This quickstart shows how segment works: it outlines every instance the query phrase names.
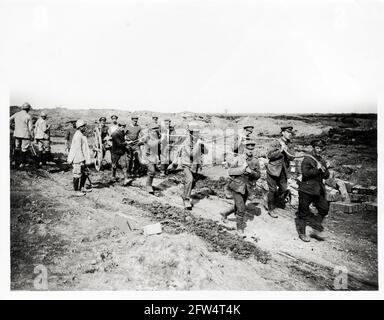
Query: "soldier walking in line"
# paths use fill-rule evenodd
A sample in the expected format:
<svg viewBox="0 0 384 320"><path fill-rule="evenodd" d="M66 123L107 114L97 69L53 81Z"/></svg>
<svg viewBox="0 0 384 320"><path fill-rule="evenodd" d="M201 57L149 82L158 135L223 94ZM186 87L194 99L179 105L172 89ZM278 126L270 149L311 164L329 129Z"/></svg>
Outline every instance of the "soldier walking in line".
<svg viewBox="0 0 384 320"><path fill-rule="evenodd" d="M194 122L190 122L188 126L187 133L186 137L182 144L181 149L181 161L184 172L185 180L184 184L184 188L182 196L184 208L190 210L192 209L192 205L190 200L191 196L191 192L195 185L197 180L197 174L199 169L202 165L202 154L207 154L208 152L207 148L203 144L200 134L200 128L198 124Z"/></svg>
<svg viewBox="0 0 384 320"><path fill-rule="evenodd" d="M135 175L135 174L139 174L140 164L140 159L139 161L140 153L140 146L143 145L143 141L139 141L142 136L142 127L138 123L138 116L134 115L131 118L131 123L126 127L125 136L127 143L128 168L128 176L131 177Z"/></svg>
<svg viewBox="0 0 384 320"><path fill-rule="evenodd" d="M160 134L159 130L160 126L154 123L150 124L148 133L146 134L144 142L144 151L145 161L147 164L147 170L148 168L147 174L146 189L149 194L155 194L152 186L153 180L158 170L158 166L160 162Z"/></svg>
<svg viewBox="0 0 384 320"><path fill-rule="evenodd" d="M302 180L299 186L299 206L296 219L295 220L296 226L300 239L305 242L309 242L310 240L306 233L306 226L309 225L313 228L314 232L313 237L319 240L324 240L322 232L324 229L322 225L324 219L327 215L329 210L329 203L326 199L326 191L323 179L328 179L330 174L325 161L322 157L322 154L325 148L325 143L322 139L311 141L312 149L312 153L305 155L301 165L302 176ZM314 215L309 208L310 204L313 204L317 210L317 215Z"/></svg>
<svg viewBox="0 0 384 320"><path fill-rule="evenodd" d="M39 165L45 165L50 155L50 125L46 122L47 116L46 112L42 112L39 119L37 120L35 124L34 135L36 141L38 145L38 149Z"/></svg>
<svg viewBox="0 0 384 320"><path fill-rule="evenodd" d="M65 150L66 154L68 154L71 146L72 139L76 130L76 120L73 120L69 121L70 125L72 125L68 128L67 129L65 135Z"/></svg>
<svg viewBox="0 0 384 320"><path fill-rule="evenodd" d="M14 157L16 165L20 165L20 169L21 168L28 165L27 157L27 153L31 144L31 141L33 141L33 131L32 118L30 114L31 107L29 103L24 103L22 106L22 110L14 114L10 117L10 121L14 121L15 127L14 133L15 143Z"/></svg>
<svg viewBox="0 0 384 320"><path fill-rule="evenodd" d="M176 140L175 134L176 134L175 130L173 126L171 126L171 119L167 118L165 119L164 120L164 126L161 126L160 130L161 134L161 176L163 177L168 174L167 170L168 166L171 163L170 158L172 150L172 146L173 144Z"/></svg>
<svg viewBox="0 0 384 320"><path fill-rule="evenodd" d="M229 162L229 169L228 173L230 177L230 181L228 187L232 194L234 201L234 206L227 210L221 213L224 222L230 214L235 213L236 215L236 223L238 231L244 232L245 227L244 216L246 209L246 202L248 198L251 186L254 182L260 178L260 168L259 161L254 152L256 142L247 139L244 144L245 149L243 153L239 155Z"/></svg>
<svg viewBox="0 0 384 320"><path fill-rule="evenodd" d="M243 130L239 134L235 135L234 139L234 143L232 151L233 151L233 156L229 157L230 158L234 156L240 155L244 153L245 149L245 146L246 142L251 140L251 136L253 133L254 126L249 123L245 123L247 124L243 125ZM232 199L232 192L229 187L230 179L228 179L228 183L226 184L224 189L225 195L227 199Z"/></svg>
<svg viewBox="0 0 384 320"><path fill-rule="evenodd" d="M76 123L76 131L73 137L67 161L69 164L73 164L73 185L76 196L80 196L85 195L86 192L90 192L92 190L86 190L85 185L86 181L89 175L89 171L88 167L91 163L90 151L87 139L85 135L86 129L86 124L83 120L79 119Z"/></svg>
<svg viewBox="0 0 384 320"><path fill-rule="evenodd" d="M269 190L268 195L268 214L274 218L278 218L275 209L276 207L285 208L285 200L289 192L287 188L288 170L290 162L295 156L291 141L293 133L293 127L289 126L281 127L282 137L273 143L273 144L269 149L267 155L269 161L267 164L267 182Z"/></svg>
<svg viewBox="0 0 384 320"><path fill-rule="evenodd" d="M112 166L112 176L113 180L116 180L116 175L117 169L120 165L123 171L124 179L123 186L127 185L130 181L128 175L128 163L127 146L127 142L125 138L125 129L126 125L123 123L118 123L118 129L112 133L112 146L111 150Z"/></svg>

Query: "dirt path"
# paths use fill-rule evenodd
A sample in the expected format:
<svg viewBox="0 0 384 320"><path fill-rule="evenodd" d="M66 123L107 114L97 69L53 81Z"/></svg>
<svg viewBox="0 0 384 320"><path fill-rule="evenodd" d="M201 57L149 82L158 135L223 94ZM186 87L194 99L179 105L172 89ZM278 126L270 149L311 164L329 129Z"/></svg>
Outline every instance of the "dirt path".
<svg viewBox="0 0 384 320"><path fill-rule="evenodd" d="M322 290L333 289L334 267L346 266L350 274L348 288L354 290L377 290L377 262L376 215L371 212L330 217L327 223L330 234L328 241L320 242L313 240L308 244L301 242L297 237L293 222L294 210L281 210L279 219L271 219L263 210L260 216L252 216L247 225L247 232L257 240L244 241L238 235L233 220L223 225L218 212L232 203L228 200L202 192L196 201L192 214L183 214L180 192L180 175L173 175L163 179L155 178L154 185L158 187L155 196L148 195L144 190L145 177L135 180L131 186L123 187L118 183L110 183L109 172L93 172L92 179L97 188L84 197L73 197L70 171L52 167L48 170L11 171L11 235L12 289L33 290L34 266L42 264L48 269L48 289L53 290L132 290L145 289L212 290L216 289L249 290ZM115 213L127 214L132 218L133 232L124 233L115 225ZM163 234L145 237L141 231L142 226L159 221L163 224ZM210 177L199 186L209 187L217 177L217 172L206 170Z"/></svg>

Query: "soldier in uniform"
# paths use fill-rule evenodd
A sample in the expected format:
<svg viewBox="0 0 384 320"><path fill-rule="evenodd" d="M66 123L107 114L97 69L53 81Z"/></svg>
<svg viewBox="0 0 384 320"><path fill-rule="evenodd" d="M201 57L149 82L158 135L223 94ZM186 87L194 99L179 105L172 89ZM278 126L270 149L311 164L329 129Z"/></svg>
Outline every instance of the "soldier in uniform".
<svg viewBox="0 0 384 320"><path fill-rule="evenodd" d="M72 139L76 130L76 120L72 120L68 122L72 125L68 128L67 129L65 135L65 150L66 154L68 154L71 146Z"/></svg>
<svg viewBox="0 0 384 320"><path fill-rule="evenodd" d="M267 164L267 182L269 190L268 195L268 214L274 218L278 218L275 209L276 207L285 208L285 199L289 192L287 188L288 170L290 161L294 159L295 155L291 142L293 131L293 127L289 126L281 127L282 137L273 143L270 147L267 153L267 156L269 160Z"/></svg>
<svg viewBox="0 0 384 320"><path fill-rule="evenodd" d="M254 151L256 143L248 139L244 144L245 148L243 153L239 155L229 162L229 169L228 173L230 177L229 189L232 193L232 196L234 200L234 206L221 214L224 222L231 213L236 213L236 219L237 229L242 232L245 230L244 216L246 209L246 203L250 190L251 184L260 178L260 167L258 158L255 156Z"/></svg>
<svg viewBox="0 0 384 320"><path fill-rule="evenodd" d="M323 179L328 179L330 174L325 161L321 156L325 147L325 143L322 139L311 141L312 149L312 153L305 155L301 165L302 176L302 180L299 186L299 206L296 221L295 219L296 226L300 239L305 242L309 242L310 240L306 233L306 226L311 225L315 232L313 236L319 240L324 240L322 234L323 228L322 223L329 210L329 204L326 198L326 191ZM314 215L309 208L310 204L313 204L317 210L317 216Z"/></svg>
<svg viewBox="0 0 384 320"><path fill-rule="evenodd" d="M199 169L202 165L202 154L207 154L208 152L207 148L204 145L200 136L200 128L198 124L194 122L188 124L187 134L181 146L181 161L184 172L185 179L184 188L182 196L184 208L190 210L192 209L192 205L190 200L192 189L193 189L197 179L197 174Z"/></svg>
<svg viewBox="0 0 384 320"><path fill-rule="evenodd" d="M107 137L108 137L110 132L110 128L106 125L106 117L100 117L99 119L98 126L98 130L99 128L102 144L102 156L103 162L106 153L107 147Z"/></svg>
<svg viewBox="0 0 384 320"><path fill-rule="evenodd" d="M73 164L73 185L76 195L80 196L85 195L85 192L92 191L85 189L85 185L87 178L89 174L89 170L87 166L91 164L91 160L89 147L87 139L84 134L86 131L86 124L83 120L79 119L76 123L76 127L77 129L73 137L67 161L69 164Z"/></svg>
<svg viewBox="0 0 384 320"><path fill-rule="evenodd" d="M112 123L109 128L109 135L111 135L117 130L119 126L118 125L118 116L114 115L111 116Z"/></svg>
<svg viewBox="0 0 384 320"><path fill-rule="evenodd" d="M113 180L116 180L116 174L118 166L120 165L123 171L124 179L123 185L125 186L129 183L128 174L128 165L127 146L127 142L125 138L125 129L126 125L120 122L118 125L118 129L113 132L111 137L112 137L111 159L112 161L112 176Z"/></svg>
<svg viewBox="0 0 384 320"><path fill-rule="evenodd" d="M144 154L147 165L148 172L146 184L146 189L148 193L153 194L154 192L152 185L155 176L158 169L158 165L160 162L160 134L159 130L160 126L154 123L149 125L149 130L144 139Z"/></svg>
<svg viewBox="0 0 384 320"><path fill-rule="evenodd" d="M50 154L50 126L51 125L47 124L46 118L47 120L47 114L44 112L42 112L39 119L36 121L35 126L34 132L35 136L35 139L38 145L39 159L39 165L44 165L47 161Z"/></svg>
<svg viewBox="0 0 384 320"><path fill-rule="evenodd" d="M240 134L235 135L234 139L233 152L233 156L235 156L240 155L244 153L245 147L246 142L251 140L251 136L253 133L254 126L250 123L246 123L243 127L242 133L241 131ZM230 179L228 179L228 183L226 184L224 189L226 198L228 199L232 199L232 192L229 187Z"/></svg>
<svg viewBox="0 0 384 320"><path fill-rule="evenodd" d="M14 132L15 144L14 156L17 166L20 162L20 168L28 166L27 159L27 153L29 149L30 145L33 140L33 131L32 118L30 114L31 107L29 103L24 103L22 106L22 110L14 114L10 118L10 122L14 120L15 128Z"/></svg>
<svg viewBox="0 0 384 320"><path fill-rule="evenodd" d="M134 115L131 117L132 123L128 125L125 132L125 136L127 143L128 168L128 175L131 176L139 173L140 163L139 157L140 155L140 146L143 145L143 141L139 141L142 136L142 127L138 123L138 117Z"/></svg>
<svg viewBox="0 0 384 320"><path fill-rule="evenodd" d="M170 157L172 150L172 146L173 144L176 140L175 134L176 134L175 130L173 126L171 126L171 121L169 118L165 118L167 119L164 119L164 126L161 126L160 130L161 134L161 176L163 177L167 174L167 170L168 166L170 163Z"/></svg>

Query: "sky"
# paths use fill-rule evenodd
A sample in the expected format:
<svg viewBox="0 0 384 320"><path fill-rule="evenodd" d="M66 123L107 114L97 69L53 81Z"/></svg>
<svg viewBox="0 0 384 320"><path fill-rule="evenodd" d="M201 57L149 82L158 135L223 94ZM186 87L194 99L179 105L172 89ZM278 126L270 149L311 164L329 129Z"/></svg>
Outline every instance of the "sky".
<svg viewBox="0 0 384 320"><path fill-rule="evenodd" d="M380 1L194 1L29 1L0 1L0 88L9 95L10 105L20 105L27 100L35 108L65 107L72 108L113 108L129 110L218 112L376 112L378 97L383 84L380 79L383 69L384 45L383 41L384 19L384 3Z"/></svg>

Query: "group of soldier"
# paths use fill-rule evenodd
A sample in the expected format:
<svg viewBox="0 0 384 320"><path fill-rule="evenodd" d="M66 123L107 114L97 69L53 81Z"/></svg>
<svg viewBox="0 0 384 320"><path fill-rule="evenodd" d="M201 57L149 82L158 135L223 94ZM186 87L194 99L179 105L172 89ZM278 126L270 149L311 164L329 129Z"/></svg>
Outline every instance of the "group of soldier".
<svg viewBox="0 0 384 320"><path fill-rule="evenodd" d="M156 115L145 131L138 123L138 117L133 115L129 124L119 121L118 116L112 115L112 125L107 126L105 117L100 118L97 125L103 144L103 158L107 150L111 151L112 177L115 181L118 168L122 169L124 177L123 185L128 185L136 175L140 174L140 169L145 165L147 170L146 191L151 194L155 193L152 184L157 171L164 177L176 161L182 167L184 175L184 184L182 198L185 209L192 210L191 194L197 180L199 170L203 164L202 156L209 152L202 139L200 125L190 121L184 134L178 136L169 119L164 119L161 126ZM311 226L313 230L312 236L323 241L323 221L329 209L324 182L329 176L327 165L322 156L326 144L322 139L311 141L312 151L304 156L301 166L302 180L298 189L299 203L295 223L299 238L307 243L310 239L306 233L306 226ZM235 204L220 215L225 222L230 214L235 213L237 229L244 234L245 227L246 203L254 184L261 176L259 160L256 151L256 141L252 139L254 125L246 124L243 128L243 134L237 137L231 157L226 162L229 177L226 188ZM287 186L290 162L296 158L295 151L292 145L293 127L285 126L281 128L281 137L271 144L267 153L266 176L268 187L267 201L269 217L278 218L278 208L284 209L290 195ZM23 104L22 110L11 117L15 122L15 155L21 166L26 165L26 157L31 140L35 139L39 147L40 164L44 164L49 149L49 126L46 121L47 115L42 112L33 131L29 104ZM89 174L88 166L92 163L92 156L86 135L87 125L82 119L72 122L73 127L66 134L66 148L68 152L67 162L73 166L73 185L76 195L81 196L92 190L85 187ZM311 204L318 210L316 214L310 208ZM170 154L173 148L174 154L172 162Z"/></svg>

